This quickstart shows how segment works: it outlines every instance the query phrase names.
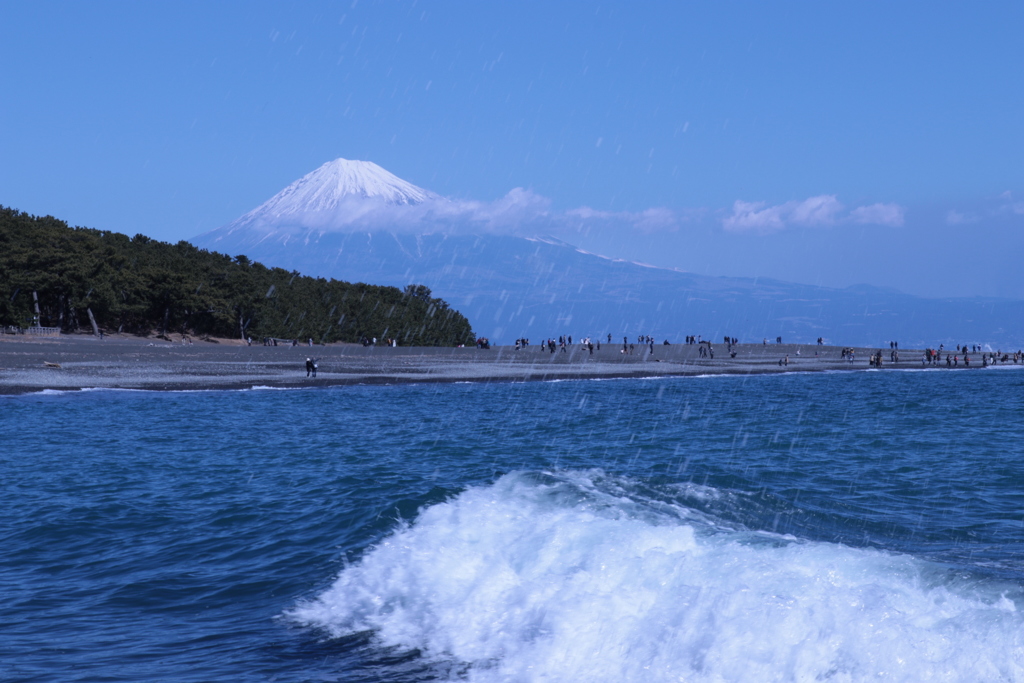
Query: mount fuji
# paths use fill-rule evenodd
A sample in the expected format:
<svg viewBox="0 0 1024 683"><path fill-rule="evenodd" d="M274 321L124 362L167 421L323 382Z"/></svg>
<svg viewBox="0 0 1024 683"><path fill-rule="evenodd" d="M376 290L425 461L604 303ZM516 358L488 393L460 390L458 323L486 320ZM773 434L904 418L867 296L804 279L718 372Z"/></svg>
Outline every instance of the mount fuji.
<svg viewBox="0 0 1024 683"><path fill-rule="evenodd" d="M705 276L594 255L545 234L546 206L523 208L526 191L514 189L506 199L491 204L451 200L404 181L372 162L337 159L302 177L253 210L233 222L191 240L195 245L320 277L397 286L425 284L468 317L477 333L503 344L523 336L535 341L555 335L634 337L642 333L679 342L687 334L716 340L728 334L747 342L782 336L786 341L812 343L818 336L838 345L878 346L896 338L905 346L984 342L997 346L1020 345L1024 337L1024 302L988 299L926 299L868 285L836 289L771 280Z"/></svg>
<svg viewBox="0 0 1024 683"><path fill-rule="evenodd" d="M338 159L325 164L291 184L262 204L223 228L211 233L216 241L224 241L225 237L236 233L274 235L301 233L311 228L330 229L335 226L352 224L367 215L375 214L388 207L407 207L429 203L443 204L445 200L439 196L401 179L372 162Z"/></svg>

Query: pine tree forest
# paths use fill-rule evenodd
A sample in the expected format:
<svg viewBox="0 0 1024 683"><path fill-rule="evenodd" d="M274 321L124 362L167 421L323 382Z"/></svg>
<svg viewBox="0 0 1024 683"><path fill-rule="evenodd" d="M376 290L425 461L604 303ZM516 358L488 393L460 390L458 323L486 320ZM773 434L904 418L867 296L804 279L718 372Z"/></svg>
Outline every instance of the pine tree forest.
<svg viewBox="0 0 1024 683"><path fill-rule="evenodd" d="M25 328L34 324L59 328L64 332L117 332L165 335L176 333L205 337L308 339L324 343L393 338L401 345L453 346L474 341L469 320L421 284L399 288L310 277L278 268L269 268L240 255L234 257L197 248L185 241L173 244L96 229L74 228L51 216L39 217L0 206L0 326Z"/></svg>

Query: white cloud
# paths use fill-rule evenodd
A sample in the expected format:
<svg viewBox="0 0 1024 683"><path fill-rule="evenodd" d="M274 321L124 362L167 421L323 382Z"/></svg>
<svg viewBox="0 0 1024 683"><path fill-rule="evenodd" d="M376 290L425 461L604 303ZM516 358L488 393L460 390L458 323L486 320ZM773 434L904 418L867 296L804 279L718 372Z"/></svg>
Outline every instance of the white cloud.
<svg viewBox="0 0 1024 683"><path fill-rule="evenodd" d="M1008 189L997 198L1003 201L994 211L990 209L989 211L996 214L1004 214L1011 213L1019 215L1024 214L1024 202L1014 199L1014 194Z"/></svg>
<svg viewBox="0 0 1024 683"><path fill-rule="evenodd" d="M545 234L578 234L592 229L623 228L647 234L674 230L705 212L699 210L677 211L663 207L656 207L634 212L618 212L597 210L586 206L567 211L556 211L551 208L551 200L528 189L514 188L503 197L493 201L461 200L435 198L416 204L390 204L375 198L354 197L346 199L331 207L286 214L267 214L254 217L247 225L268 231L370 232L380 230L404 233L420 233L471 234L494 233L533 236Z"/></svg>
<svg viewBox="0 0 1024 683"><path fill-rule="evenodd" d="M1001 193L995 197L991 197L975 203L970 209L950 209L946 215L946 224L951 225L964 225L978 223L985 220L996 219L1024 215L1024 201L1015 198L1014 193L1008 190Z"/></svg>
<svg viewBox="0 0 1024 683"><path fill-rule="evenodd" d="M783 216L786 205L767 207L765 202L748 202L740 200L735 200L733 208L733 214L723 220L723 226L727 231L736 232L755 232L763 234L780 231L785 227Z"/></svg>
<svg viewBox="0 0 1024 683"><path fill-rule="evenodd" d="M1006 190L1006 193L1002 193L1000 199L1004 199L1008 201L1001 207L1001 211L1007 211L1019 215L1024 214L1024 202L1014 202L1014 196Z"/></svg>
<svg viewBox="0 0 1024 683"><path fill-rule="evenodd" d="M584 206L579 208L570 210L565 213L569 216L585 220L603 220L616 215L611 212L596 210L588 206Z"/></svg>
<svg viewBox="0 0 1024 683"><path fill-rule="evenodd" d="M844 208L834 195L823 195L809 198L801 202L795 203L789 215L789 220L795 223L803 225L826 225L834 223L837 215Z"/></svg>
<svg viewBox="0 0 1024 683"><path fill-rule="evenodd" d="M502 198L494 202L481 204L468 213L473 220L481 220L495 225L519 223L549 216L551 200L524 188L514 188Z"/></svg>
<svg viewBox="0 0 1024 683"><path fill-rule="evenodd" d="M616 212L596 210L590 207L585 206L565 212L565 217L576 220L579 228L585 225L604 224L611 224L628 226L641 232L648 233L671 231L678 229L680 225L691 220L694 212L679 212L663 207L655 207L637 212Z"/></svg>
<svg viewBox="0 0 1024 683"><path fill-rule="evenodd" d="M732 214L722 220L723 229L730 232L748 232L758 234L769 234L781 231L792 226L802 226L809 227L826 226L849 221L860 223L893 226L902 226L904 209L896 204L878 204L858 207L844 215L844 205L833 195L819 195L799 201L795 200L771 206L764 202L751 202L740 200L734 202Z"/></svg>
<svg viewBox="0 0 1024 683"><path fill-rule="evenodd" d="M723 220L723 228L732 232L751 232L762 234L777 232L791 225L816 226L833 224L844 206L833 195L820 195L800 201L792 201L773 206L767 206L765 202L750 202L739 200L734 202L732 215Z"/></svg>
<svg viewBox="0 0 1024 683"><path fill-rule="evenodd" d="M678 227L680 220L678 215L674 212L666 208L660 207L651 208L639 213L633 221L633 227L644 232L656 232L666 230L673 230Z"/></svg>
<svg viewBox="0 0 1024 683"><path fill-rule="evenodd" d="M851 220L856 223L896 227L901 227L904 223L905 209L897 204L889 203L877 203L872 205L858 207L849 213Z"/></svg>
<svg viewBox="0 0 1024 683"><path fill-rule="evenodd" d="M433 232L456 233L517 233L521 231L533 234L542 229L547 229L554 218L551 214L549 199L524 188L515 188L503 197L491 202L437 198L414 204L390 204L375 198L354 197L343 201L330 208L279 215L259 216L254 226L274 230L286 229L302 231L309 229L325 232L353 232L383 230L405 233L426 233Z"/></svg>
<svg viewBox="0 0 1024 683"><path fill-rule="evenodd" d="M967 213L960 212L956 210L949 210L946 216L946 223L953 226L960 225L964 225L978 222L980 220L977 215L969 212Z"/></svg>

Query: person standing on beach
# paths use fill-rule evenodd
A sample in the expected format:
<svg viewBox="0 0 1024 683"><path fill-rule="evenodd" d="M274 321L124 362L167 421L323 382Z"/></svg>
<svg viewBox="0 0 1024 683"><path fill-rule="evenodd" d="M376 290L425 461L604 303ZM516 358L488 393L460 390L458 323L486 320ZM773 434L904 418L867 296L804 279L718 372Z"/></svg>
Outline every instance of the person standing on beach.
<svg viewBox="0 0 1024 683"><path fill-rule="evenodd" d="M314 365L312 359L307 357L305 365L307 374L307 378L310 377L313 370Z"/></svg>

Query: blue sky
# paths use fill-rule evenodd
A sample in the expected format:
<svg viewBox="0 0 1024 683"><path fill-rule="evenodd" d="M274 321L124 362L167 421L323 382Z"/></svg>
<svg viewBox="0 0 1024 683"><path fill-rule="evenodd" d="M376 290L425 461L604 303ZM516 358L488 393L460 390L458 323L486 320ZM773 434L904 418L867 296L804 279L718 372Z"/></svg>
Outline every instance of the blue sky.
<svg viewBox="0 0 1024 683"><path fill-rule="evenodd" d="M372 160L408 181L449 197L492 202L522 187L566 220L562 238L599 253L710 274L764 276L835 286L869 283L920 294L1024 297L1024 77L1024 3L585 3L349 2L266 3L0 2L5 37L0 46L0 204L85 225L176 241L227 223L326 161L339 157Z"/></svg>

